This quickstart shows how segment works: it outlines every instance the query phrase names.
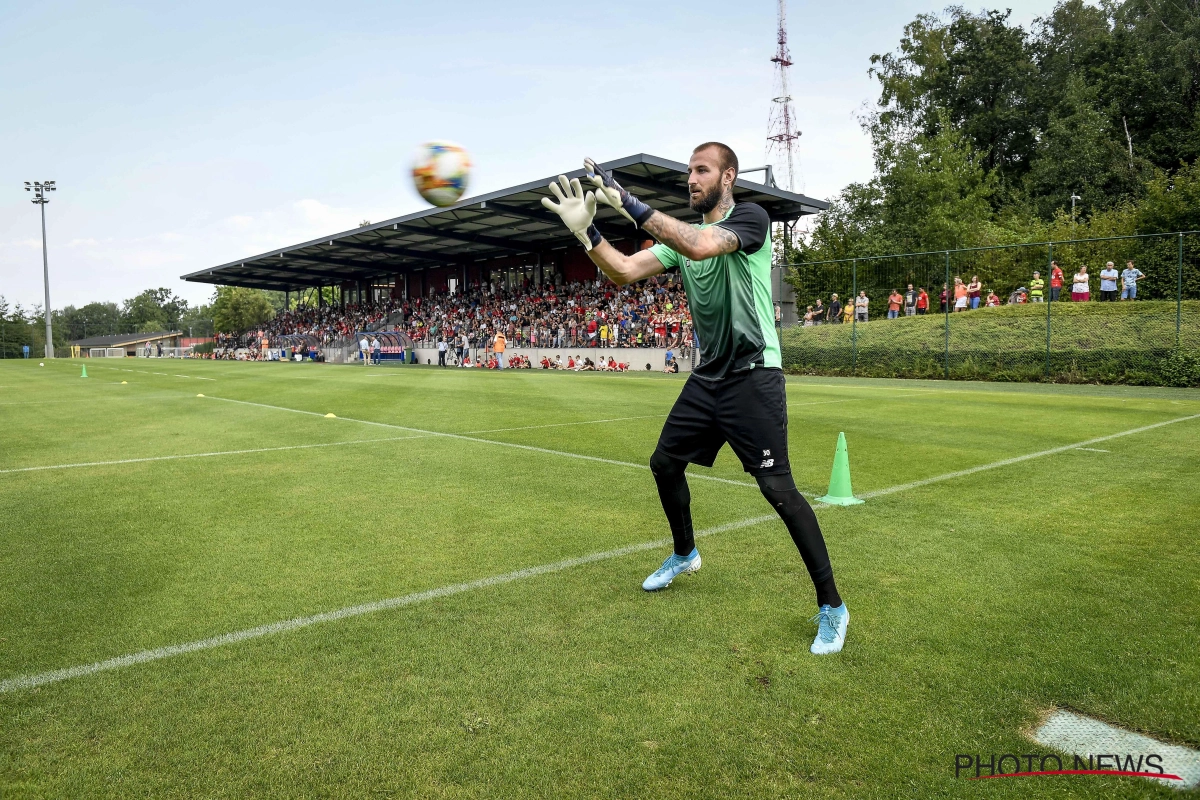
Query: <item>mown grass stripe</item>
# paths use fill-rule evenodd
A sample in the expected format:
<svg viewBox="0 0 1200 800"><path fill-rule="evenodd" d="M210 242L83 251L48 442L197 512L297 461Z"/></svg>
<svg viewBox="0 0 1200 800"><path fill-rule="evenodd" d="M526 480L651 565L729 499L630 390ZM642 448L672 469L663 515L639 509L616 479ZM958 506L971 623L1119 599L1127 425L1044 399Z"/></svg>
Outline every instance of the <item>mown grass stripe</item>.
<svg viewBox="0 0 1200 800"><path fill-rule="evenodd" d="M671 540L660 539L522 569L502 574L304 617L299 617L191 642L148 650L85 665L7 679L0 682L0 693L6 693L212 648L299 629L318 624L406 606L434 599L547 574L669 545ZM932 477L862 494L864 498L879 497L1067 451L1098 442L1136 434L1199 418L1198 414L1173 419L1075 443ZM698 531L695 536L707 536L777 520L777 515L768 513ZM816 503L813 508L825 508L826 504Z"/></svg>

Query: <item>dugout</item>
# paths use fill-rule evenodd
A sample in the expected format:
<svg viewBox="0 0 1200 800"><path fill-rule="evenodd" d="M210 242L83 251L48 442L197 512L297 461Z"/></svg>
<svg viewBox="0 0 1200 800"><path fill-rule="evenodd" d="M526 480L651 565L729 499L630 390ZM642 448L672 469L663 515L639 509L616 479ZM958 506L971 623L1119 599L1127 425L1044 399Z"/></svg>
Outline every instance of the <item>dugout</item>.
<svg viewBox="0 0 1200 800"><path fill-rule="evenodd" d="M535 284L595 279L599 273L573 235L539 203L554 176L466 199L446 208L433 208L330 235L181 276L188 281L305 293L331 286L339 304L428 296L433 291L454 291L486 285L514 286L525 280ZM699 220L688 204L685 164L644 153L603 163L623 185L655 209L688 222ZM774 221L790 232L802 217L827 209L828 203L739 176L733 193L738 201L759 203ZM648 246L648 241L613 209L601 205L595 221L608 240L627 253ZM796 319L790 288L782 279L782 268L775 267L772 278L774 300L782 305L787 323ZM584 177L582 167L565 173L569 178ZM315 306L324 302L318 290Z"/></svg>

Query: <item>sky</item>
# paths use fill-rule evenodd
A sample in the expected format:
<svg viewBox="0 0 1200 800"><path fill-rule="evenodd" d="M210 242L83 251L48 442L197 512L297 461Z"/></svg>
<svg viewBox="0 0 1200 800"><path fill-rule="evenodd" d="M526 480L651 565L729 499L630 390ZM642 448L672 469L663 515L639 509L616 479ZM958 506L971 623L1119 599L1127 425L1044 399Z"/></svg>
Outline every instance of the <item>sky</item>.
<svg viewBox="0 0 1200 800"><path fill-rule="evenodd" d="M643 152L684 162L697 142L716 139L734 147L744 168L765 164L765 140L772 95L777 4L768 0L665 2L345 2L67 3L0 2L0 296L27 307L44 302L40 220L23 181L56 180L58 189L46 207L52 307L124 300L148 288L167 287L193 304L209 301L213 287L179 280L180 275L427 207L412 187L410 171L415 148L428 139L452 140L468 148L474 162L468 195L485 193L579 167L585 155L601 161ZM879 95L868 73L870 55L896 49L905 23L940 6L916 0L816 3L789 1L792 94L800 131L796 189L821 200L872 174L871 148L856 119ZM1012 20L1025 25L1052 9L1052 0L1012 0Z"/></svg>

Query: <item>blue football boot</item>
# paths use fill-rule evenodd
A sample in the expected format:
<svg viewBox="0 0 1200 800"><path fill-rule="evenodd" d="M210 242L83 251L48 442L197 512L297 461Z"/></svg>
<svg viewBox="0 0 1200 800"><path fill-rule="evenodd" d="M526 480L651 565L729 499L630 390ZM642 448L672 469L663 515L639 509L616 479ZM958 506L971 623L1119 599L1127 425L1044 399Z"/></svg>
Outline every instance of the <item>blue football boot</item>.
<svg viewBox="0 0 1200 800"><path fill-rule="evenodd" d="M654 591L663 589L669 586L678 575L697 572L701 567L702 561L697 549L693 548L692 552L686 557L672 553L663 563L661 567L646 579L643 584L643 589L647 591Z"/></svg>
<svg viewBox="0 0 1200 800"><path fill-rule="evenodd" d="M837 609L827 605L820 606L819 613L809 620L818 624L818 631L810 648L811 653L819 655L836 653L842 650L848 626L849 616L848 610L843 602Z"/></svg>

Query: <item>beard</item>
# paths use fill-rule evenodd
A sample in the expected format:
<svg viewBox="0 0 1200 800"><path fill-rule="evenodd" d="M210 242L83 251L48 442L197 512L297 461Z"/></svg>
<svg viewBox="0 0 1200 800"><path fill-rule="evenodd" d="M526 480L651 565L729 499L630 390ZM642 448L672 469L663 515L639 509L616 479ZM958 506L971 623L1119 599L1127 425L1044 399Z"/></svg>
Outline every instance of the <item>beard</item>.
<svg viewBox="0 0 1200 800"><path fill-rule="evenodd" d="M699 199L689 202L690 208L695 211L701 214L706 214L716 208L722 197L722 192L721 185L718 183L709 190L701 195Z"/></svg>

